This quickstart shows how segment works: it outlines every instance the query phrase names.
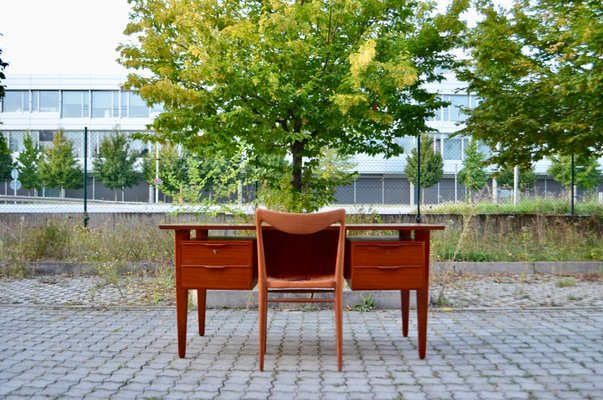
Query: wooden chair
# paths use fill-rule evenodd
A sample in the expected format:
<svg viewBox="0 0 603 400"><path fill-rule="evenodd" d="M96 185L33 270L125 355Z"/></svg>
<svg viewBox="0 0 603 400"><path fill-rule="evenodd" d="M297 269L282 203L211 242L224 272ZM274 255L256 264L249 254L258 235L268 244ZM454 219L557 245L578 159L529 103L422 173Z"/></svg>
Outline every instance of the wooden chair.
<svg viewBox="0 0 603 400"><path fill-rule="evenodd" d="M266 347L267 302L298 302L305 303L328 302L334 303L338 370L342 370L343 331L342 329L344 270L345 224L345 209L307 214L282 213L259 208L256 212L256 224L258 267L259 338L259 369L263 372ZM312 298L270 297L268 293L315 293L325 292L334 293L331 298ZM305 237L296 236L296 241L287 240L288 235L305 235ZM338 229L329 229L332 224L338 224Z"/></svg>

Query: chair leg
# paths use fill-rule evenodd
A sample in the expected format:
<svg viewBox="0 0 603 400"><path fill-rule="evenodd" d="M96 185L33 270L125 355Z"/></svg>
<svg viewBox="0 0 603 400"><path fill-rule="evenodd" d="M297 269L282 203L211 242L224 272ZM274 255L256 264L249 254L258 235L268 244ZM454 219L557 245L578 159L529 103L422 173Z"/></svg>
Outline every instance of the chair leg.
<svg viewBox="0 0 603 400"><path fill-rule="evenodd" d="M258 292L258 305L259 341L258 352L259 368L260 372L264 370L264 359L266 348L266 330L267 308L267 294L265 289L260 289Z"/></svg>
<svg viewBox="0 0 603 400"><path fill-rule="evenodd" d="M336 339L336 345L337 359L338 371L342 371L342 367L343 361L342 362L343 348L343 325L342 321L343 317L343 293L341 288L337 288L335 296L335 301L334 305L335 309Z"/></svg>

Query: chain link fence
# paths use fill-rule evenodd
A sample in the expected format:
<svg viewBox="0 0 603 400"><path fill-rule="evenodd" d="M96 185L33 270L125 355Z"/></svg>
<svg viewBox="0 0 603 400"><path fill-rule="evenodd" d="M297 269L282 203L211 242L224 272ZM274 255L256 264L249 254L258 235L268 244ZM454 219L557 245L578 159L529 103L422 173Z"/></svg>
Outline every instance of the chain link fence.
<svg viewBox="0 0 603 400"><path fill-rule="evenodd" d="M0 213L63 213L160 212L171 212L178 209L178 199L163 193L153 182L147 183L141 175L139 182L131 187L115 190L105 187L94 173L93 159L98 152L102 141L116 132L98 131L92 130L88 131L87 152L84 151L84 131L64 131L64 137L71 143L73 154L79 166L84 168L84 155L87 154L86 166L89 171L85 187L66 188L63 193L56 187L41 187L37 189L25 187L23 166L8 180L0 182ZM393 213L406 213L416 205L417 194L416 188L406 177L405 170L408 159L416 145L416 137L406 137L398 140L404 149L404 154L387 159L376 156L357 155L352 160L358 173L357 179L349 185L337 188L335 195L337 205L345 205L352 209L384 208ZM476 195L471 193L462 185L459 174L463 167L464 152L469 139L438 134L433 136L433 151L441 155L443 164L442 178L435 185L421 188L421 204L427 206L476 200ZM552 197L569 198L566 188L547 175L548 161L541 161L535 165L536 180L533 187L521 193L514 192L512 188L499 186L495 179L490 178L479 194L479 201L506 202L517 201L517 197ZM2 131L16 162L25 149L25 137L27 134L38 149L51 149L57 131L40 130L36 131ZM141 157L134 167L142 172L142 159L148 156L153 162L150 167L158 172L162 165L162 160L154 158L159 147L131 138L134 132L118 131L128 138L129 151ZM255 194L255 185L240 185L230 199L233 204L252 210ZM594 193L577 190L575 194L576 202L584 201L590 196L603 203L603 183ZM490 149L482 147L481 151L487 155Z"/></svg>

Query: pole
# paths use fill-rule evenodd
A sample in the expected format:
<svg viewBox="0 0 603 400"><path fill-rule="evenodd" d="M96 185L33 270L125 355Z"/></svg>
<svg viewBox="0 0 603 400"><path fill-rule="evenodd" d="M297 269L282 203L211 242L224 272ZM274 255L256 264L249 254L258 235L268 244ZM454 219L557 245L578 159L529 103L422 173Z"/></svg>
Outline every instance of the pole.
<svg viewBox="0 0 603 400"><path fill-rule="evenodd" d="M83 186L84 192L84 215L83 222L86 229L88 226L89 218L87 210L87 199L88 195L87 190L88 168L87 170L88 162L88 129L86 126L84 129L84 188Z"/></svg>
<svg viewBox="0 0 603 400"><path fill-rule="evenodd" d="M513 190L513 205L517 205L519 201L519 166L515 166L514 169Z"/></svg>
<svg viewBox="0 0 603 400"><path fill-rule="evenodd" d="M572 217L575 213L574 203L575 199L575 162L574 153L572 153L571 156L571 206L570 208Z"/></svg>
<svg viewBox="0 0 603 400"><path fill-rule="evenodd" d="M421 197L421 135L417 135L417 184L416 189L417 209L416 222L421 224L421 213L420 209Z"/></svg>

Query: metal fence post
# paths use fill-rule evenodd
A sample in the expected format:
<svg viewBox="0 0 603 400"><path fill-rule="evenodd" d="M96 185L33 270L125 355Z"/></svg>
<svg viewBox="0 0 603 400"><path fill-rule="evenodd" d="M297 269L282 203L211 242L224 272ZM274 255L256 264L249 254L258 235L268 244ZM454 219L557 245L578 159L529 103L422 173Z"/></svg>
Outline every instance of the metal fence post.
<svg viewBox="0 0 603 400"><path fill-rule="evenodd" d="M84 129L84 189L84 195L83 193L84 201L84 215L83 219L84 227L87 228L88 226L89 218L87 210L87 191L88 167L87 169L88 163L88 129L86 126Z"/></svg>

